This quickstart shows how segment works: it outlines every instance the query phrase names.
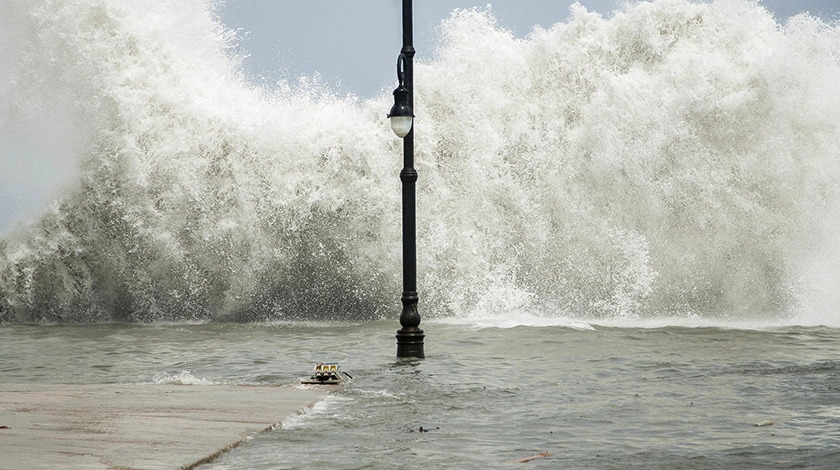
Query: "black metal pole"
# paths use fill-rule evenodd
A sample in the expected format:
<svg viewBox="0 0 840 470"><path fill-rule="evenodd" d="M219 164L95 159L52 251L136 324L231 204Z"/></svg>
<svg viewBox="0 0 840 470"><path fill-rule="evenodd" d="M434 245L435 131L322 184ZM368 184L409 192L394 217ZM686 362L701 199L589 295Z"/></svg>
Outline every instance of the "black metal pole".
<svg viewBox="0 0 840 470"><path fill-rule="evenodd" d="M397 331L397 357L409 357L424 358L424 333L419 327L421 319L417 309L418 299L416 283L416 220L415 186L418 176L414 166L414 125L404 138L404 167L399 175L402 182L403 264L403 285L402 300L403 308L400 318L401 329ZM413 23L412 0L403 0L402 5L403 27L403 45L401 52L405 57L404 71L405 77L405 86L409 92L409 104L414 110L413 81L413 59L415 52L413 45Z"/></svg>

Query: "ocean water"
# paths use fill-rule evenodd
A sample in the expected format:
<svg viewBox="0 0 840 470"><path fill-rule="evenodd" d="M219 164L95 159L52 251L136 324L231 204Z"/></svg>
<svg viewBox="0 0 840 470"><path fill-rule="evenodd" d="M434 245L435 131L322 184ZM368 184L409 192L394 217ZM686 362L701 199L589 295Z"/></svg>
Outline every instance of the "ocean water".
<svg viewBox="0 0 840 470"><path fill-rule="evenodd" d="M552 453L526 465L547 468L831 468L839 461L837 340L840 333L840 112L840 31L836 23L801 14L780 25L760 4L746 0L658 0L629 5L607 18L574 6L569 17L520 39L500 28L487 10L456 11L442 26L437 50L419 58L415 73L419 308L427 336L424 362L394 359L400 285L400 146L384 117L392 100L387 91L371 100L336 94L315 78L260 87L244 79L237 33L221 24L211 2L183 1L176 12L162 0L0 0L0 157L4 192L37 161L54 170L37 173L56 192L43 212L0 236L0 369L4 381L111 383L295 383L319 361L336 360L356 378L305 415L254 439L205 468L305 468L495 467L542 452Z"/></svg>
<svg viewBox="0 0 840 470"><path fill-rule="evenodd" d="M255 437L200 470L335 468L509 468L521 465L512 461L547 452L552 455L526 463L531 468L605 469L616 468L665 469L683 468L726 469L801 468L832 469L840 459L840 329L823 327L772 326L731 328L715 326L600 325L584 323L505 327L467 323L426 322L426 357L423 361L395 359L395 322L371 322L291 323L44 326L5 326L0 329L1 375L8 382L85 383L173 383L196 388L219 383L250 384L294 384L309 375L318 361L336 361L354 378L304 414L285 421L281 427Z"/></svg>

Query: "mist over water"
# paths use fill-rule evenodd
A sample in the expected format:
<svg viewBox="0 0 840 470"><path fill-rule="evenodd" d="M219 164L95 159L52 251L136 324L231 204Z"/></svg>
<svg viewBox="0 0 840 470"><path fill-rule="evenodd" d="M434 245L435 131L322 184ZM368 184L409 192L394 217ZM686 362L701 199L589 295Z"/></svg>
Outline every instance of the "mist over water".
<svg viewBox="0 0 840 470"><path fill-rule="evenodd" d="M780 26L764 8L746 0L691 3L684 0L659 0L628 7L608 19L575 6L568 20L521 40L497 26L488 11L458 11L444 23L438 51L419 51L416 72L416 166L418 170L418 272L422 316L460 319L494 316L638 321L662 317L732 321L748 320L837 325L840 244L840 28L803 14ZM368 101L333 94L314 79L269 90L255 88L242 77L234 33L222 25L210 5L194 0L173 10L164 2L148 0L5 1L0 61L11 66L0 73L0 134L16 148L72 162L64 186L40 219L0 239L0 322L103 322L107 321L317 319L362 320L397 317L401 286L399 173L402 147L384 117L392 100L388 93ZM33 148L39 132L46 132L51 144Z"/></svg>

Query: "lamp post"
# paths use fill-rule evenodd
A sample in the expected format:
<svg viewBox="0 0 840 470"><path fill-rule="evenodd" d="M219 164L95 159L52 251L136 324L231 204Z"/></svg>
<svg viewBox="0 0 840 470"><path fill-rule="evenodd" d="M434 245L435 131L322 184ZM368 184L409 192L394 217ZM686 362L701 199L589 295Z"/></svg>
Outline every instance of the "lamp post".
<svg viewBox="0 0 840 470"><path fill-rule="evenodd" d="M397 63L398 87L393 93L395 102L389 114L393 131L404 141L404 167L400 174L402 185L403 263L403 285L402 300L403 308L400 318L401 329L397 331L397 357L407 357L424 358L424 333L419 327L421 319L417 309L418 298L416 284L416 222L415 185L418 176L414 166L413 91L413 59L415 52L413 45L412 0L402 0L403 44Z"/></svg>

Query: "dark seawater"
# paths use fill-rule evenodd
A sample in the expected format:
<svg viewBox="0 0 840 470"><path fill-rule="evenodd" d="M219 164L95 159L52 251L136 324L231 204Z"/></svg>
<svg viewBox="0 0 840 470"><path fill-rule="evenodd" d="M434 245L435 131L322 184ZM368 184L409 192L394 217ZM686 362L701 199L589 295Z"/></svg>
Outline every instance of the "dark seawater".
<svg viewBox="0 0 840 470"><path fill-rule="evenodd" d="M193 388L216 383L295 384L320 360L337 360L355 379L314 406L313 410L249 441L200 469L395 468L511 468L510 461L549 451L553 455L527 463L530 468L705 468L835 468L840 458L840 330L823 327L772 327L753 329L701 326L606 326L587 324L480 328L476 325L427 322L426 360L396 360L393 322L366 323L149 325L7 326L0 328L0 373L7 382L84 383L182 383ZM772 426L753 426L770 420Z"/></svg>

